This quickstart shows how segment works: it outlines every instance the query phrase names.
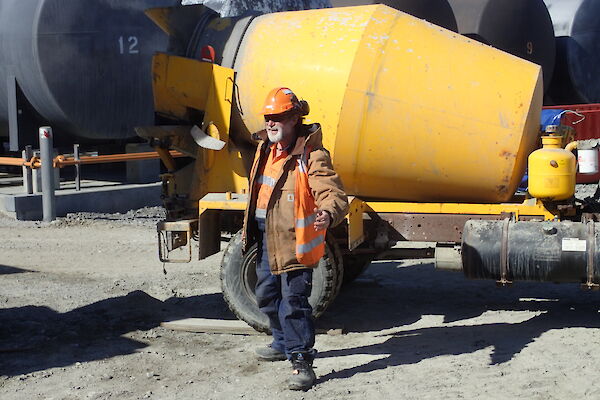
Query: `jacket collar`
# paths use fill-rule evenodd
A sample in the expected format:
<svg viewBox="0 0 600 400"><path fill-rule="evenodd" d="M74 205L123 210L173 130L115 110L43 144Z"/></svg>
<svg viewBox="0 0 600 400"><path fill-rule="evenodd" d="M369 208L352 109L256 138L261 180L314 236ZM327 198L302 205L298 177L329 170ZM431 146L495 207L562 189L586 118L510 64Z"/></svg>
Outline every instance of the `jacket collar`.
<svg viewBox="0 0 600 400"><path fill-rule="evenodd" d="M302 131L298 138L297 137L296 143L292 151L291 150L291 155L299 155L303 154L305 147L313 149L322 147L322 132L320 124L317 123L309 125L302 125Z"/></svg>
<svg viewBox="0 0 600 400"><path fill-rule="evenodd" d="M310 147L311 149L322 148L322 132L320 124L316 123L309 125L302 125L296 141L289 155L299 155L303 154L305 147ZM267 140L260 141L259 148L263 151L267 151L271 143ZM264 133L266 136L266 132L264 130L259 133Z"/></svg>

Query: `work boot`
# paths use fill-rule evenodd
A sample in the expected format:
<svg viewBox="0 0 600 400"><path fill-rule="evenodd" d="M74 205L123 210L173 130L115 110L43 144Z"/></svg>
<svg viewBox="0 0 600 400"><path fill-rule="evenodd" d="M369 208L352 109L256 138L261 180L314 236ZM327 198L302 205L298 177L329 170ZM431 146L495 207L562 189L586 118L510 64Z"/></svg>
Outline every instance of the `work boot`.
<svg viewBox="0 0 600 400"><path fill-rule="evenodd" d="M260 360L271 361L283 361L287 359L285 354L273 348L271 344L266 346L260 347L255 349L255 353Z"/></svg>
<svg viewBox="0 0 600 400"><path fill-rule="evenodd" d="M288 380L288 386L290 390L301 390L306 391L312 387L316 379L312 366L315 354L314 350L307 352L292 352L291 356L292 370L292 375Z"/></svg>

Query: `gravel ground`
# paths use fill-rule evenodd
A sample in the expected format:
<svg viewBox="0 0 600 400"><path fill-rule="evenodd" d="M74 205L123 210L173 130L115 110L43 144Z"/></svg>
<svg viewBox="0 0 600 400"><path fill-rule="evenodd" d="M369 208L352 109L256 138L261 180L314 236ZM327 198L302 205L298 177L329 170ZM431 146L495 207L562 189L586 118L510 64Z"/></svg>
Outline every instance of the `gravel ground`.
<svg viewBox="0 0 600 400"><path fill-rule="evenodd" d="M290 392L283 386L290 369L286 362L256 362L251 350L269 341L265 335L198 334L167 330L159 322L190 317L234 319L221 296L218 270L222 254L188 264L162 266L157 259L155 222L164 215L158 207L118 215L74 214L51 223L13 221L0 215L0 398L4 400L29 399L263 399L267 398L304 399L368 399L391 398L418 399L502 399L515 398L532 399L599 398L600 392L596 371L600 356L592 350L600 342L599 293L582 291L575 285L517 283L508 288L497 288L493 282L465 280L460 274L435 271L428 260L376 261L359 280L347 286L318 324L322 326L344 326L345 335L317 335L318 358L315 362L318 385L307 392Z"/></svg>

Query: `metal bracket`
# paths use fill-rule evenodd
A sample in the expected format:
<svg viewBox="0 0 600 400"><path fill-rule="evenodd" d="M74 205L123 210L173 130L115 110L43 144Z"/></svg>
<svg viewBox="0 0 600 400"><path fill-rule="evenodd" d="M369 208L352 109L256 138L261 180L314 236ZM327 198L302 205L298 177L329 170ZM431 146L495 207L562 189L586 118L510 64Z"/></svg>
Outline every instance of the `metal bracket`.
<svg viewBox="0 0 600 400"><path fill-rule="evenodd" d="M582 289L591 290L600 290L600 285L593 282L594 278L595 268L595 262L594 258L595 254L595 222L592 220L586 220L588 234L587 237L587 279L586 283L582 284Z"/></svg>
<svg viewBox="0 0 600 400"><path fill-rule="evenodd" d="M348 250L353 250L363 243L365 239L363 218L363 214L366 207L366 203L358 198L354 197L350 197L349 211L346 217L348 224Z"/></svg>
<svg viewBox="0 0 600 400"><path fill-rule="evenodd" d="M506 218L503 222L501 243L500 262L500 274L501 272L500 280L495 283L500 286L507 286L512 284L512 281L508 280L508 232L510 223L512 218Z"/></svg>
<svg viewBox="0 0 600 400"><path fill-rule="evenodd" d="M192 237L192 232L197 229L198 219L187 219L189 220L171 221L160 221L157 225L158 238L159 258L160 261L166 263L186 263L191 261L192 257L191 241ZM180 247L184 247L184 253L187 247L187 258L179 259L173 259L169 258L169 254Z"/></svg>

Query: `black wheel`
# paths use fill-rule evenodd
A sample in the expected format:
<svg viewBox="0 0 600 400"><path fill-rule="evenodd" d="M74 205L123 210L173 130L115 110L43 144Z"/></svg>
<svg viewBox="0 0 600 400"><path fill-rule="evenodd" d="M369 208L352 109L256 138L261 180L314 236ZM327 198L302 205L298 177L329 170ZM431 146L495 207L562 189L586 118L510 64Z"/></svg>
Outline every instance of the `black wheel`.
<svg viewBox="0 0 600 400"><path fill-rule="evenodd" d="M344 271L343 286L350 283L363 273L374 259L375 257L372 255L349 255L343 257Z"/></svg>
<svg viewBox="0 0 600 400"><path fill-rule="evenodd" d="M269 332L268 318L259 310L254 292L257 279L256 274L256 264L257 246L255 245L243 256L242 252L241 231L234 235L224 253L221 268L221 285L224 298L232 312L240 319L244 321L258 331ZM313 272L312 292L309 301L313 309L313 317L318 318L333 301L339 292L343 279L343 270L342 259L339 249L335 243L328 236L325 254Z"/></svg>

